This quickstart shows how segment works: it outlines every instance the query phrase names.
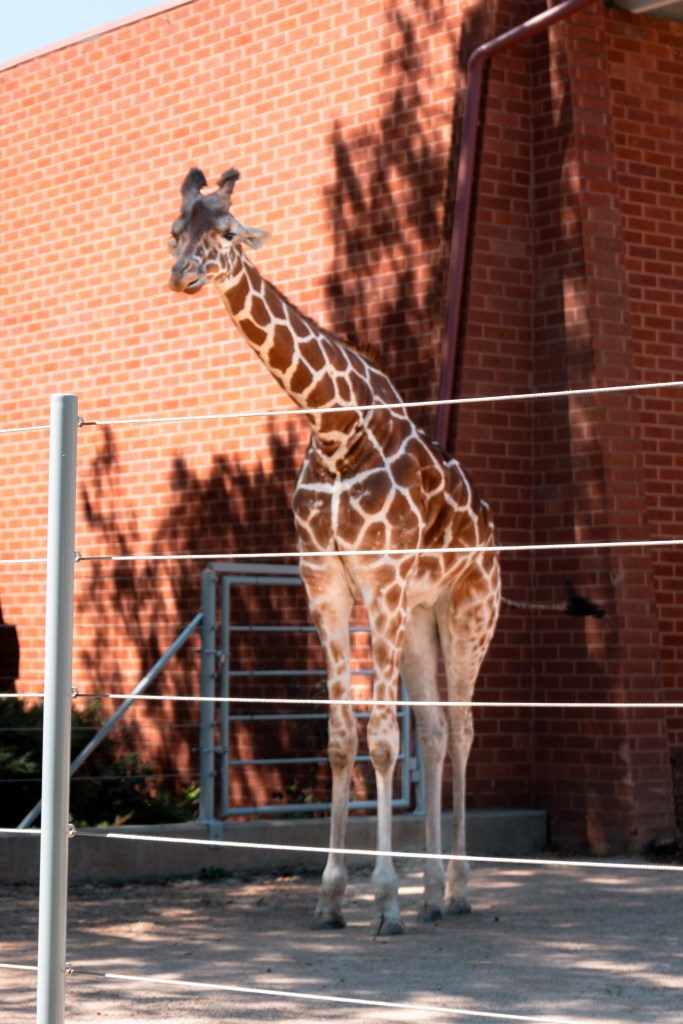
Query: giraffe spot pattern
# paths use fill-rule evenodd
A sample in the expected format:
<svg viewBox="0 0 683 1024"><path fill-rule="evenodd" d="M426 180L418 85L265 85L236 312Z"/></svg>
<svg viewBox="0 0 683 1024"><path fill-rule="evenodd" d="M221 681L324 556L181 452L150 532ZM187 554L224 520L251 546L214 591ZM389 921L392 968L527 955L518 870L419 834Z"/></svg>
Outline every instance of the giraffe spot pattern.
<svg viewBox="0 0 683 1024"><path fill-rule="evenodd" d="M239 326L249 341L256 346L261 346L268 336L266 331L259 327L252 320L245 320L244 322L240 322Z"/></svg>
<svg viewBox="0 0 683 1024"><path fill-rule="evenodd" d="M250 315L252 320L259 326L263 328L268 328L272 322L272 317L263 300L258 296L253 296L250 303Z"/></svg>
<svg viewBox="0 0 683 1024"><path fill-rule="evenodd" d="M294 352L294 345L291 335L285 326L281 324L277 324L274 329L273 334L272 352L267 353L267 357L270 365L282 376L291 364Z"/></svg>

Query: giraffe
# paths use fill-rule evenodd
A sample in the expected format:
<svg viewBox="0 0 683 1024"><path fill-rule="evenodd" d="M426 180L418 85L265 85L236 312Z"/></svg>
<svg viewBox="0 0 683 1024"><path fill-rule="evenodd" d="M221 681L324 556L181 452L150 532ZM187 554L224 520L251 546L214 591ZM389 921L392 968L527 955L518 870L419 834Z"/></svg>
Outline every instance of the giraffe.
<svg viewBox="0 0 683 1024"><path fill-rule="evenodd" d="M470 701L478 672L493 635L501 602L499 564L491 512L457 461L446 454L413 423L391 381L369 357L306 317L260 274L244 250L261 248L269 233L242 225L230 211L238 170L227 170L210 194L203 173L194 167L181 185L182 206L168 246L175 260L169 284L174 291L195 295L210 280L217 288L233 323L282 388L306 414L312 432L292 502L304 586L311 615L325 653L329 699L328 750L332 776L330 847L313 921L316 928L344 927L342 902L347 880L344 851L351 777L357 749L357 730L350 704L349 621L355 602L364 601L370 626L373 669L373 703L367 726L367 743L377 785L377 855L371 881L374 897L372 931L378 936L404 932L391 850L392 779L400 743L395 703L401 676L411 701L438 701L437 670L440 647L451 701ZM468 866L465 860L465 771L474 733L470 707L414 706L425 774L425 848L423 922L470 910L467 894ZM442 773L447 751L453 764L453 855L445 873L442 861L441 814Z"/></svg>

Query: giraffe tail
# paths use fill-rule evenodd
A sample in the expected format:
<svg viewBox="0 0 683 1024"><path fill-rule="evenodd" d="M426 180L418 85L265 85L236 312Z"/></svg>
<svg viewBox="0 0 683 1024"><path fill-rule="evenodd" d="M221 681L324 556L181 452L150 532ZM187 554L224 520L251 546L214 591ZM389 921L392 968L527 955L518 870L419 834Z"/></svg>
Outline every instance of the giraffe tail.
<svg viewBox="0 0 683 1024"><path fill-rule="evenodd" d="M507 607L524 611L535 611L559 613L577 617L586 617L590 616L600 619L606 615L605 610L592 602L587 598L577 593L570 578L565 578L564 585L567 596L566 602L552 603L542 603L518 601L503 597L501 602Z"/></svg>

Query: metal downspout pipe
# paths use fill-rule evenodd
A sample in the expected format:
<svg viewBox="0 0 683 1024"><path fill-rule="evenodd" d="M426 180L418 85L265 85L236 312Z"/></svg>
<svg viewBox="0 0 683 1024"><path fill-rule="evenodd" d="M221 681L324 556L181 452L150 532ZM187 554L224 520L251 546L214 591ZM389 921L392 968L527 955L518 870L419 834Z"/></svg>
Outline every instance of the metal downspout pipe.
<svg viewBox="0 0 683 1024"><path fill-rule="evenodd" d="M480 46L472 52L467 63L466 90L458 165L453 229L452 233L447 306L442 347L439 400L444 401L452 398L462 306L477 146L479 135L482 87L485 63L499 53L537 34L594 2L594 0L565 0ZM448 447L451 405L440 405L437 412L436 437L443 448Z"/></svg>

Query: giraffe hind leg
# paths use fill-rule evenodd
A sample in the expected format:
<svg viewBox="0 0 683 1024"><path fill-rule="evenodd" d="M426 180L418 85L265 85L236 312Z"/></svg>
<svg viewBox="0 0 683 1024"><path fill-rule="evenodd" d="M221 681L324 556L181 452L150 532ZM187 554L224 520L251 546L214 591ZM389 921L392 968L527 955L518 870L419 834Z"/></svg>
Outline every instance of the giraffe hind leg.
<svg viewBox="0 0 683 1024"><path fill-rule="evenodd" d="M395 708L378 708L374 706L368 724L368 748L375 773L377 789L377 845L378 853L371 879L371 884L375 899L372 930L373 934L384 936L402 934L405 930L398 902L398 883L391 854L391 810L393 774L398 753L399 735L396 721Z"/></svg>
<svg viewBox="0 0 683 1024"><path fill-rule="evenodd" d="M405 626L405 611L403 601L387 606L382 593L364 595L371 629L373 670L373 705L367 725L367 739L368 751L375 774L377 793L377 857L371 880L371 884L375 899L373 911L373 934L378 935L398 935L405 931L398 900L398 883L392 856L392 785L400 743L395 703L398 694L399 666Z"/></svg>
<svg viewBox="0 0 683 1024"><path fill-rule="evenodd" d="M442 861L438 859L442 852L441 825L443 768L447 743L447 724L443 708L417 705L413 709L422 756L424 773L425 813L425 850L430 855L424 862L424 902L418 918L424 923L440 920L445 914L444 895L446 877ZM437 699L438 640L433 609L415 608L408 621L401 662L401 676L410 700L416 702L433 701Z"/></svg>
<svg viewBox="0 0 683 1024"><path fill-rule="evenodd" d="M476 565L463 583L446 595L437 608L437 620L448 684L448 698L452 701L471 701L479 670L495 630L500 596L498 566L495 561L487 574ZM452 914L468 913L471 909L468 896L469 865L466 860L465 816L466 770L474 735L472 712L470 707L448 707L448 750L452 766L453 812L452 856L447 869L446 895L447 913Z"/></svg>

